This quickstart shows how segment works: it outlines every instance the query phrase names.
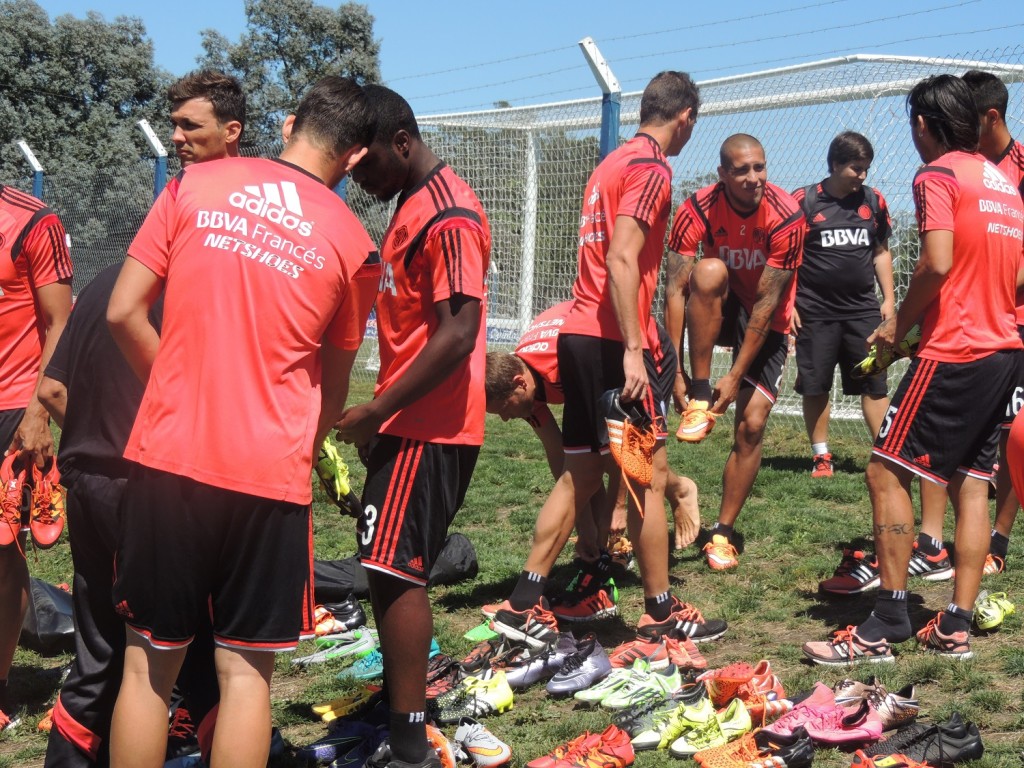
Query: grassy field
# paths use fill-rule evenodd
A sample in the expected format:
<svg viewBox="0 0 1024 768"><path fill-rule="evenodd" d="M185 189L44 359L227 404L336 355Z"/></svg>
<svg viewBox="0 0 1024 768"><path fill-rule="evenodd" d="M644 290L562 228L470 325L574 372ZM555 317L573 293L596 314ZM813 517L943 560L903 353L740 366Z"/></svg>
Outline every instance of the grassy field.
<svg viewBox="0 0 1024 768"><path fill-rule="evenodd" d="M804 663L799 646L806 640L824 638L829 630L862 620L872 608L873 596L828 600L818 597L817 582L834 570L844 545L869 546L870 510L862 474L870 450L866 438L845 437L832 441L838 472L832 479L811 480L806 437L798 420L778 417L769 428L763 468L737 528L745 542L739 570L723 574L709 572L695 547L672 554L671 569L676 594L696 604L707 616L726 618L731 627L723 639L700 647L712 666L769 658L789 692L806 690L818 679L830 685L849 674ZM480 562L480 575L468 583L432 590L436 635L444 651L460 659L473 645L461 635L481 621L480 605L507 597L528 551L534 517L552 485L540 446L526 424L489 420L487 440L465 503L453 526L474 541ZM852 669L854 678L878 673L891 690L915 682L925 716L942 721L955 709L980 726L987 751L979 766L1019 766L1024 745L1024 651L1019 614L1010 617L999 631L974 640L975 659L955 663L918 652L913 641L898 646L896 664ZM549 700L540 685L517 697L513 711L486 720L493 732L511 745L518 766L587 729L602 730L610 720L605 712L574 709L570 702ZM35 727L56 694L59 669L69 658L45 658L19 648L11 678L14 696L28 707L24 723L14 732L0 736L0 768L42 766L46 738ZM340 666L330 664L307 670L293 670L286 655L278 660L273 692L275 722L292 745L301 746L325 734L324 726L311 715L309 705L336 696L344 687L334 677ZM729 423L721 423L705 443L690 447L671 442L668 449L671 466L697 481L704 525L714 521L720 496L721 469L729 448ZM593 629L607 648L629 638L643 610L640 583L634 576L620 586L620 618L574 626L577 635ZM319 500L314 506L317 557L334 560L354 554L354 525ZM950 584L911 580L911 619L916 629L949 601ZM71 562L66 540L52 550L28 557L33 574L54 582L71 581ZM1011 572L985 579L986 589L1007 591L1012 601L1024 595L1024 558L1019 535L1010 550ZM820 750L815 764L832 768L849 765L849 755L833 750ZM643 768L675 763L667 753L644 752L635 763ZM348 446L344 450L360 487L363 472ZM554 578L568 578L568 557L562 556ZM274 760L275 767L299 764L288 756ZM363 388L353 394L353 403L368 396ZM952 514L946 528L947 541L952 539Z"/></svg>

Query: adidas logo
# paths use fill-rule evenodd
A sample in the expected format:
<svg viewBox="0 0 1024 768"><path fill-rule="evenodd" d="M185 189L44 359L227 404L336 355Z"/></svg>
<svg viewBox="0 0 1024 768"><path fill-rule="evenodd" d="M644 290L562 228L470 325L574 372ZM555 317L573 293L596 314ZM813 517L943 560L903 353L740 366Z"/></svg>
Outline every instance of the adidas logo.
<svg viewBox="0 0 1024 768"><path fill-rule="evenodd" d="M913 458L914 463L924 467L929 467L931 466L929 453Z"/></svg>
<svg viewBox="0 0 1024 768"><path fill-rule="evenodd" d="M409 569L414 570L419 572L423 572L423 561L421 557L415 557L408 562Z"/></svg>
<svg viewBox="0 0 1024 768"><path fill-rule="evenodd" d="M126 600L121 600L115 607L115 612L119 615L125 618L132 619L134 618L134 614L130 609Z"/></svg>
<svg viewBox="0 0 1024 768"><path fill-rule="evenodd" d="M261 185L245 185L243 191L231 193L228 198L228 202L231 206L248 212L306 236L311 235L313 224L302 219L303 212L296 186L293 182L282 181L278 183L265 183Z"/></svg>
<svg viewBox="0 0 1024 768"><path fill-rule="evenodd" d="M720 227L715 233L714 236L717 238L724 237L728 234L724 227Z"/></svg>
<svg viewBox="0 0 1024 768"><path fill-rule="evenodd" d="M983 183L986 188L1016 196L1018 192L1002 173L993 165L986 161L984 165Z"/></svg>
<svg viewBox="0 0 1024 768"><path fill-rule="evenodd" d="M821 223L826 221L826 217L823 213L819 212L813 217L812 222L815 223Z"/></svg>

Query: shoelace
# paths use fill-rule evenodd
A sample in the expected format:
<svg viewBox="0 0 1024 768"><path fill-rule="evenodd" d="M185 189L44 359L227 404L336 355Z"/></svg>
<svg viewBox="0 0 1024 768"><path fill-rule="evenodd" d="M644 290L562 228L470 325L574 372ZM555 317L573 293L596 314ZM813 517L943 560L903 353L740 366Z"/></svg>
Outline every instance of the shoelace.
<svg viewBox="0 0 1024 768"><path fill-rule="evenodd" d="M676 610L674 614L679 619L699 624L704 624L704 618L701 612L694 606L688 603L678 602Z"/></svg>
<svg viewBox="0 0 1024 768"><path fill-rule="evenodd" d="M184 707L178 707L175 711L171 724L168 731L169 736L183 739L188 738L195 733L195 727L193 723L189 712Z"/></svg>

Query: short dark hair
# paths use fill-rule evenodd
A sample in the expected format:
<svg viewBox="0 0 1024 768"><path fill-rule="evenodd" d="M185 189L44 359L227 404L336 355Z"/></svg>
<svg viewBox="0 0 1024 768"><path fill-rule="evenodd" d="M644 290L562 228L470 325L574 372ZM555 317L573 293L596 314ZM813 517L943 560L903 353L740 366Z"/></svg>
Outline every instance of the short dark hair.
<svg viewBox="0 0 1024 768"><path fill-rule="evenodd" d="M699 89L687 73L679 71L661 71L649 82L642 94L640 108L640 125L665 123L677 117L679 113L688 108L692 109L692 118L696 119L700 104Z"/></svg>
<svg viewBox="0 0 1024 768"><path fill-rule="evenodd" d="M184 76L168 87L167 97L172 107L185 101L196 98L210 100L214 115L221 124L232 121L238 121L244 129L246 121L246 98L239 80L218 70L205 69L194 71Z"/></svg>
<svg viewBox="0 0 1024 768"><path fill-rule="evenodd" d="M859 133L848 130L837 135L832 141L828 149L827 158L828 171L832 173L838 167L858 160L869 164L873 161L874 155L873 147L868 139Z"/></svg>
<svg viewBox="0 0 1024 768"><path fill-rule="evenodd" d="M764 151L763 146L759 140L751 135L742 133L730 135L720 147L720 165L724 168L730 167L730 159L727 155L732 149L742 147L755 147L761 149L763 155Z"/></svg>
<svg viewBox="0 0 1024 768"><path fill-rule="evenodd" d="M907 97L907 105L911 120L922 117L930 132L945 152L954 151L976 152L979 146L980 124L978 112L969 88L962 78L944 74L926 78L913 87Z"/></svg>
<svg viewBox="0 0 1024 768"><path fill-rule="evenodd" d="M978 70L969 70L960 77L967 85L970 90L980 115L991 109L996 109L1001 119L1005 122L1009 98L1008 91L1002 80L994 74Z"/></svg>
<svg viewBox="0 0 1024 768"><path fill-rule="evenodd" d="M516 355L505 352L488 352L486 356L485 373L485 398L487 403L504 402L515 390L514 376L525 372L526 368L525 363Z"/></svg>
<svg viewBox="0 0 1024 768"><path fill-rule="evenodd" d="M295 111L293 135L302 135L314 144L339 155L354 147L368 146L374 136L375 122L364 89L353 79L333 75L320 78L304 96Z"/></svg>
<svg viewBox="0 0 1024 768"><path fill-rule="evenodd" d="M418 124L411 106L400 94L385 86L377 84L368 84L364 87L376 124L376 129L373 141L389 143L400 130L406 131L412 138L420 139Z"/></svg>

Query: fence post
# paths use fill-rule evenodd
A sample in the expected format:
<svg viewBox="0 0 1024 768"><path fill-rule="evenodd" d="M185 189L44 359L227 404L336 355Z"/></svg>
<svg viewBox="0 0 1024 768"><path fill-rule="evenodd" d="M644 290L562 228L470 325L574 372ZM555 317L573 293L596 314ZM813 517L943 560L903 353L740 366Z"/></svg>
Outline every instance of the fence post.
<svg viewBox="0 0 1024 768"><path fill-rule="evenodd" d="M578 43L602 91L602 114L600 136L600 159L603 159L618 146L620 119L621 86L592 38L586 37Z"/></svg>
<svg viewBox="0 0 1024 768"><path fill-rule="evenodd" d="M162 191L166 183L167 167L167 152L166 150L146 119L141 119L137 123L154 153L155 157L154 182L154 201Z"/></svg>
<svg viewBox="0 0 1024 768"><path fill-rule="evenodd" d="M529 326L534 314L534 288L538 193L537 155L536 138L533 130L527 130L526 162L524 186L525 190L523 205L523 232L521 272L519 276L519 334L523 333Z"/></svg>
<svg viewBox="0 0 1024 768"><path fill-rule="evenodd" d="M18 140L17 145L22 152L33 171L33 196L42 200L43 190L43 183L44 169L25 140Z"/></svg>

